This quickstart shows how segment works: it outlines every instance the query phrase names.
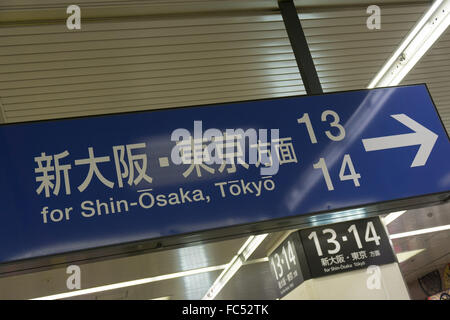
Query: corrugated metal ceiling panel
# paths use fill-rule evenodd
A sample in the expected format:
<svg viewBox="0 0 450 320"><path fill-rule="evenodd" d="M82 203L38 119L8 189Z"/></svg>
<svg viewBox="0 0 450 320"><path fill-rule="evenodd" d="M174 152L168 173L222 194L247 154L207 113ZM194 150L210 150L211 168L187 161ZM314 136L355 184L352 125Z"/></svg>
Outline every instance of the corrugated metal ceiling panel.
<svg viewBox="0 0 450 320"><path fill-rule="evenodd" d="M450 29L447 30L434 45L405 78L401 84L426 83L447 131L450 132L450 92L448 89L448 85L450 82Z"/></svg>
<svg viewBox="0 0 450 320"><path fill-rule="evenodd" d="M277 0L158 0L80 0L75 3L82 6L84 18L114 17L123 16L139 16L169 14L176 14L199 13L225 11L238 11L247 10L252 11L259 10L274 11L278 9ZM65 19L65 8L70 5L74 4L72 0L2 0L0 3L0 21L6 21L11 22L50 19ZM331 2L328 0L294 0L295 5L303 10L308 8L348 6L368 6L373 4L373 0L335 0ZM424 3L424 0L379 0L376 4L381 5L405 3Z"/></svg>
<svg viewBox="0 0 450 320"><path fill-rule="evenodd" d="M64 24L11 26L0 29L0 93L7 122L14 122L192 105L285 96L305 93L281 17L278 13L256 14L222 14L213 16L172 17L145 19L120 19L82 23L82 31L68 31ZM425 10L425 5L398 5L383 8L382 30L368 30L366 26L367 15L364 8L334 9L321 10L300 15L316 66L325 91L332 91L364 88Z"/></svg>

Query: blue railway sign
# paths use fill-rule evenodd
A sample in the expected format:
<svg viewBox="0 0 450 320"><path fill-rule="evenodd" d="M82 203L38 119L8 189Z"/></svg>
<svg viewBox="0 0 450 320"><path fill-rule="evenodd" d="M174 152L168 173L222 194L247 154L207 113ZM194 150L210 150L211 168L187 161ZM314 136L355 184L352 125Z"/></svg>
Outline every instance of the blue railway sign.
<svg viewBox="0 0 450 320"><path fill-rule="evenodd" d="M425 85L408 86L344 92L312 96L303 96L143 112L5 125L0 126L0 193L1 197L0 220L1 263L186 234L194 234L209 230L360 207L408 198L434 194L448 194L450 188L450 142Z"/></svg>

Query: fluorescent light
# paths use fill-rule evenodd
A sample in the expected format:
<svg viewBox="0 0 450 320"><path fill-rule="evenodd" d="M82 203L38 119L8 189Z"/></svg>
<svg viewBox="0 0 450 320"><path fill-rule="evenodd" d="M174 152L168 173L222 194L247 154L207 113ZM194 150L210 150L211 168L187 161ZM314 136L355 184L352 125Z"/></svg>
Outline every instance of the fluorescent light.
<svg viewBox="0 0 450 320"><path fill-rule="evenodd" d="M263 234L261 235L255 236L245 249L242 251L242 255L244 256L246 262L251 255L258 247L267 236L269 234Z"/></svg>
<svg viewBox="0 0 450 320"><path fill-rule="evenodd" d="M406 212L406 210L403 211L393 212L387 215L387 216L383 218L383 221L386 226L393 221Z"/></svg>
<svg viewBox="0 0 450 320"><path fill-rule="evenodd" d="M401 233L395 234L390 235L390 239L394 239L406 237L423 234L428 233L437 232L439 231L450 230L450 224L448 225L444 225L442 226L429 228L416 230L408 232Z"/></svg>
<svg viewBox="0 0 450 320"><path fill-rule="evenodd" d="M398 262L399 263L405 262L405 261L418 254L426 250L424 249L416 249L418 250L414 250L402 252L396 254Z"/></svg>
<svg viewBox="0 0 450 320"><path fill-rule="evenodd" d="M237 255L243 254L242 253L251 243L255 238L256 237L252 235L252 236L249 237L246 241L241 247L237 253Z"/></svg>
<svg viewBox="0 0 450 320"><path fill-rule="evenodd" d="M203 300L213 300L226 284L234 275L247 260L251 255L267 236L269 234L264 234L256 236L250 236L241 247L236 254L227 265L226 267L218 277L202 299ZM265 258L260 261L267 261Z"/></svg>
<svg viewBox="0 0 450 320"><path fill-rule="evenodd" d="M165 296L161 297L150 299L148 300L170 300L171 296Z"/></svg>
<svg viewBox="0 0 450 320"><path fill-rule="evenodd" d="M90 294L105 291L138 285L140 285L158 281L166 280L181 277L202 273L225 269L228 265L223 265L201 268L180 272L169 274L153 277L129 281L107 285L85 289L73 291L31 299L32 300L52 300L68 298L77 296Z"/></svg>
<svg viewBox="0 0 450 320"><path fill-rule="evenodd" d="M450 24L450 0L436 0L430 8L415 26L403 41L399 47L370 83L368 88L391 86L398 85L408 73L447 28Z"/></svg>
<svg viewBox="0 0 450 320"><path fill-rule="evenodd" d="M242 265L243 263L241 256L235 255L225 269L222 272L213 284L208 290L202 300L213 300L222 289L225 285L234 275Z"/></svg>
<svg viewBox="0 0 450 320"><path fill-rule="evenodd" d="M262 257L264 258L255 259L246 261L243 265L249 265L258 263L267 262L269 261L269 258L267 257Z"/></svg>

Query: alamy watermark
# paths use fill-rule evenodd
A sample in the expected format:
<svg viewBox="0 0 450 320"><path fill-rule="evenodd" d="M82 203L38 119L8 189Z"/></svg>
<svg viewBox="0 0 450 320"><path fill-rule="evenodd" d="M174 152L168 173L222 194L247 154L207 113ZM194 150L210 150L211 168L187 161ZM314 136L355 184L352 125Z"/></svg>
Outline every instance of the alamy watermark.
<svg viewBox="0 0 450 320"><path fill-rule="evenodd" d="M77 5L71 5L67 7L66 12L66 13L71 15L66 19L66 25L69 30L80 30L81 28L81 10L79 6Z"/></svg>
<svg viewBox="0 0 450 320"><path fill-rule="evenodd" d="M367 268L366 273L371 275L366 279L366 285L369 290L380 290L381 288L381 270L379 266L373 265L371 265Z"/></svg>
<svg viewBox="0 0 450 320"><path fill-rule="evenodd" d="M228 173L236 172L236 164L248 169L249 165L254 165L260 168L261 175L274 175L278 172L280 164L291 162L297 162L297 158L293 147L292 138L288 137L280 138L279 133L279 129L228 129L222 130L211 127L203 132L202 121L194 121L193 136L188 129L183 128L179 128L173 131L171 135L171 141L176 143L171 152L171 160L175 165L187 164L191 165L183 174L186 178L195 168L197 176L201 176L202 170L212 173L215 171L209 165L216 164L220 165L217 171L222 172L226 169Z"/></svg>
<svg viewBox="0 0 450 320"><path fill-rule="evenodd" d="M66 273L70 275L67 279L66 281L66 285L69 290L72 290L81 289L81 270L79 266L75 265L71 265L66 268Z"/></svg>
<svg viewBox="0 0 450 320"><path fill-rule="evenodd" d="M366 21L367 28L370 30L377 30L381 29L381 10L379 6L375 5L371 5L367 7L366 12L368 14L370 14Z"/></svg>

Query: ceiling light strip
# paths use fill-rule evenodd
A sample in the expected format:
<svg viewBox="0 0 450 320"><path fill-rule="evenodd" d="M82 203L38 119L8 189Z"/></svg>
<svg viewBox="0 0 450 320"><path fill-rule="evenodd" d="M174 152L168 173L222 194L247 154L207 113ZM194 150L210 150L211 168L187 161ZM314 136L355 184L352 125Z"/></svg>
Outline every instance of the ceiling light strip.
<svg viewBox="0 0 450 320"><path fill-rule="evenodd" d="M436 227L421 229L416 230L402 233L394 234L390 235L390 239L395 239L407 237L424 234L428 233L437 232L441 231L450 230L450 223L449 225L445 225Z"/></svg>
<svg viewBox="0 0 450 320"><path fill-rule="evenodd" d="M436 0L403 41L395 52L385 64L370 83L368 88L391 86L398 85L401 81L448 27L450 23L450 0Z"/></svg>
<svg viewBox="0 0 450 320"><path fill-rule="evenodd" d="M393 212L389 214L383 218L383 221L386 226L395 220L406 212L406 210L402 211Z"/></svg>
<svg viewBox="0 0 450 320"><path fill-rule="evenodd" d="M171 279L203 273L226 269L227 264L222 265L202 268L201 268L180 272L158 276L129 281L85 289L73 291L31 299L32 300L52 300L61 299L84 295L90 294L132 286L145 284L153 282Z"/></svg>
<svg viewBox="0 0 450 320"><path fill-rule="evenodd" d="M247 260L251 255L267 236L269 234L261 234L263 235L251 236L249 237L236 254L227 265L227 266L218 277L202 299L203 300L213 300L223 288L227 283Z"/></svg>
<svg viewBox="0 0 450 320"><path fill-rule="evenodd" d="M398 263L402 263L426 250L427 249L423 248L421 249L413 250L402 252L400 252L396 254L398 262Z"/></svg>

